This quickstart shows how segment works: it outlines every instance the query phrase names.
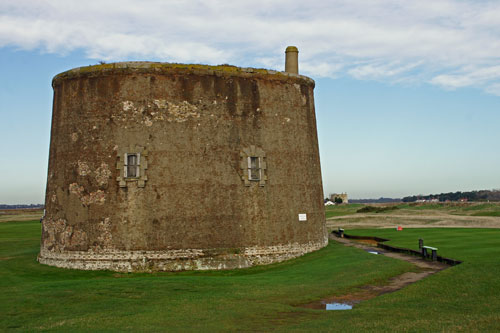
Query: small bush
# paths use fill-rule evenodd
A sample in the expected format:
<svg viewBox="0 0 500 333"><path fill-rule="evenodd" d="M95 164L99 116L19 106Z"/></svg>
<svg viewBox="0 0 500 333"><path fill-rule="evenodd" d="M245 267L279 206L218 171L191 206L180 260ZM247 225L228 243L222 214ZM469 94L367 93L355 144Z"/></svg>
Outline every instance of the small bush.
<svg viewBox="0 0 500 333"><path fill-rule="evenodd" d="M378 213L390 211L400 209L396 206L384 206L380 207L370 206L366 206L357 210L357 213Z"/></svg>

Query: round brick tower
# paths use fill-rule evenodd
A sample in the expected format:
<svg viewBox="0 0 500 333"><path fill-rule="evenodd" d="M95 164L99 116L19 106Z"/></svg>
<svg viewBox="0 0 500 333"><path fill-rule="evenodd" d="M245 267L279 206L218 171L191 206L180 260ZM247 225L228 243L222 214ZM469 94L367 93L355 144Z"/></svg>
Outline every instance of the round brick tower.
<svg viewBox="0 0 500 333"><path fill-rule="evenodd" d="M107 269L121 271L208 269L229 269L276 262L299 256L325 246L327 241L313 95L314 81L306 77L290 73L229 66L188 65L146 62L125 62L77 68L60 74L53 79L54 97L46 202L39 262L53 266L81 269Z"/></svg>

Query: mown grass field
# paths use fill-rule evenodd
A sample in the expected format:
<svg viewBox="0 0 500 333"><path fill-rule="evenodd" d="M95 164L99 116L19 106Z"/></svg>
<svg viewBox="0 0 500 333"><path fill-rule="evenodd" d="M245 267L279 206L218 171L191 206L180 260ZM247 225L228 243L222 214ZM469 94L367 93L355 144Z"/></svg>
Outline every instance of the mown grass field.
<svg viewBox="0 0 500 333"><path fill-rule="evenodd" d="M400 225L406 228L456 227L459 228L500 228L500 203L392 203L390 204L354 204L331 206L326 206L327 226L331 229L335 229L339 227L346 229L379 228L393 228Z"/></svg>
<svg viewBox="0 0 500 333"><path fill-rule="evenodd" d="M483 203L479 202L463 203L452 202L450 203L402 203L380 204L348 204L332 206L325 206L326 218L337 216L342 216L354 214L359 210L366 206L377 207L396 207L396 209L383 211L384 214L404 214L415 215L424 214L427 212L440 212L453 215L472 216L492 216L496 217L500 216L500 203Z"/></svg>
<svg viewBox="0 0 500 333"><path fill-rule="evenodd" d="M345 205L325 206L325 212L326 218L337 216L342 216L347 215L356 214L357 210L358 210L365 206L364 204L343 204Z"/></svg>
<svg viewBox="0 0 500 333"><path fill-rule="evenodd" d="M391 229L359 229L345 231L350 234L376 236L392 240L386 244L409 248L418 249L418 238L424 239L425 245L437 247L440 255L456 259L463 260L462 264L441 272L400 292L402 297L397 297L393 300L384 298L375 299L373 305L391 308L398 307L411 308L417 315L413 316L416 321L424 321L428 326L427 330L446 330L451 331L458 330L484 332L489 331L500 331L500 229L476 229L432 228L430 229L406 229L402 231L398 231ZM422 317L432 318L441 323L438 325L431 323Z"/></svg>
<svg viewBox="0 0 500 333"><path fill-rule="evenodd" d="M408 263L377 257L333 243L325 249L285 263L231 271L194 272L146 274L128 274L67 270L41 265L35 261L39 248L40 222L0 223L0 330L39 331L47 330L72 331L108 330L149 331L266 331L295 325L331 315L325 311L315 311L293 306L369 283L380 283L389 278L413 268Z"/></svg>
<svg viewBox="0 0 500 333"><path fill-rule="evenodd" d="M17 222L22 221L28 221L39 220L43 215L43 209L0 209L0 223L4 222L15 221Z"/></svg>
<svg viewBox="0 0 500 333"><path fill-rule="evenodd" d="M487 203L473 202L471 203L438 203L432 204L426 203L420 204L410 203L406 203L397 205L398 209L405 210L415 212L419 211L434 210L442 211L447 213L456 215L475 216L500 216L500 203Z"/></svg>
<svg viewBox="0 0 500 333"><path fill-rule="evenodd" d="M447 269L394 293L384 295L361 303L349 311L335 311L313 310L294 306L324 297L347 294L367 284L382 284L391 277L416 268L408 263L381 256L376 256L361 250L342 246L332 241L327 248L284 263L241 270L226 271L138 274L65 270L38 264L35 259L39 249L40 222L11 222L0 224L0 330L7 331L281 331L429 331L500 331L500 229L405 229L402 233L391 230L346 230L352 233L390 238L393 245L417 248L419 237L423 237L428 245L439 247L440 254L465 261L461 265Z"/></svg>

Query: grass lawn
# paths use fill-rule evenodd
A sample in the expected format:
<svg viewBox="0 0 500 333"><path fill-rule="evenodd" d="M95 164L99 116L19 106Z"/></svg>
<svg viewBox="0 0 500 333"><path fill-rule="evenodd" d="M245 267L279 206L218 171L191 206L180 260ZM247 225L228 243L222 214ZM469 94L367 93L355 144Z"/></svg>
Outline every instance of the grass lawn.
<svg viewBox="0 0 500 333"><path fill-rule="evenodd" d="M306 309L292 306L329 296L346 294L366 284L382 283L392 276L414 269L410 264L381 256L376 256L357 249L345 247L334 242L324 249L284 263L239 270L225 271L142 274L125 274L103 271L81 271L61 269L38 264L35 259L39 249L40 227L39 222L11 222L0 224L0 330L39 331L226 331L385 331L455 331L459 330L494 331L500 329L500 263L500 230L462 229L405 230L399 233L391 230L354 230L356 234L374 235L393 239L392 244L414 248L419 237L424 237L427 245L436 246L443 255L463 260L463 264L443 271L395 293L387 294L359 304L352 311L330 311Z"/></svg>
<svg viewBox="0 0 500 333"><path fill-rule="evenodd" d="M298 308L293 305L319 299L323 296L346 292L350 289L369 283L380 282L413 268L409 264L388 258L380 257L333 243L324 249L285 263L240 270L224 271L145 274L125 274L103 271L82 271L61 269L38 264L35 259L39 249L40 222L11 222L0 224L0 329L18 329L22 331L46 330L77 331L101 330L236 331L248 330L255 331L270 330L321 318L331 318L328 312Z"/></svg>
<svg viewBox="0 0 500 333"><path fill-rule="evenodd" d="M396 318L403 317L405 320L395 319L397 330L409 328L417 330L416 324L421 322L423 331L435 331L439 330L454 331L460 330L481 332L490 331L500 331L500 229L469 229L431 228L429 229L405 229L401 231L390 229L366 229L346 230L347 234L376 236L392 240L386 244L409 248L418 249L418 238L424 239L425 245L437 247L440 255L456 259L463 260L462 264L441 272L388 297L380 297L369 303L364 304L358 309L363 312L373 307L384 309L389 313L396 313ZM407 324L412 320L414 324ZM380 328L378 324L373 326Z"/></svg>
<svg viewBox="0 0 500 333"><path fill-rule="evenodd" d="M364 204L342 204L344 205L326 206L325 207L325 212L326 218L338 216L341 216L354 214L358 211L357 210L365 206Z"/></svg>
<svg viewBox="0 0 500 333"><path fill-rule="evenodd" d="M400 210L417 211L436 210L445 212L450 214L457 215L482 216L500 216L500 203L459 203L453 202L451 203L424 203L420 204L410 203L398 204L397 206Z"/></svg>
<svg viewBox="0 0 500 333"><path fill-rule="evenodd" d="M417 215L435 211L441 212L454 215L471 216L492 216L496 217L500 216L500 203L482 203L478 202L462 203L452 202L450 203L401 203L379 204L344 204L332 206L325 206L326 218L356 214L360 209L368 207L371 208L377 208L381 210L380 212L376 211L367 211L364 213L407 214ZM395 209L382 209L385 207L393 208Z"/></svg>

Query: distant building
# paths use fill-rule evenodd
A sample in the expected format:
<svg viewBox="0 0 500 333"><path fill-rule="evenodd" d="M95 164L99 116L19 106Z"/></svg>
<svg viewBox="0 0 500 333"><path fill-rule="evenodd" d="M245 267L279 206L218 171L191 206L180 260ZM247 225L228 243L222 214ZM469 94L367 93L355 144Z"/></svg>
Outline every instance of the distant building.
<svg viewBox="0 0 500 333"><path fill-rule="evenodd" d="M348 203L348 198L347 193L341 193L339 194L335 193L330 195L330 200L334 202L336 202L335 198L336 200L340 199L343 201L340 203Z"/></svg>
<svg viewBox="0 0 500 333"><path fill-rule="evenodd" d="M424 203L428 202L433 203L439 203L439 199L433 198L435 199L419 199L414 202L419 203Z"/></svg>

